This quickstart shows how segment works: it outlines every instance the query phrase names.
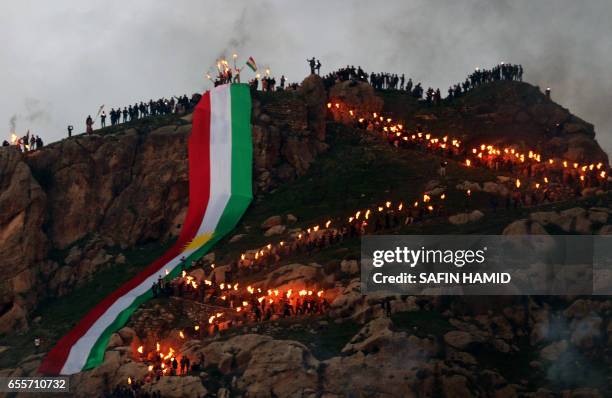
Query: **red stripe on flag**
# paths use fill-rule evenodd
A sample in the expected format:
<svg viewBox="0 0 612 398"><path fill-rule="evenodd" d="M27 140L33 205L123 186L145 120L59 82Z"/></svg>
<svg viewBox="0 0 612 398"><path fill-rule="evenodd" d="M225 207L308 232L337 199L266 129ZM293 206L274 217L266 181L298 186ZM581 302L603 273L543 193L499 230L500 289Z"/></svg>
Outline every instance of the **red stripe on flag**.
<svg viewBox="0 0 612 398"><path fill-rule="evenodd" d="M206 210L210 193L210 122L211 118L210 99L210 93L208 92L203 95L194 112L192 130L188 142L189 172L189 205L187 214L178 239L174 245L158 259L148 266L136 276L109 295L85 315L70 332L63 336L45 358L39 368L39 372L45 374L56 375L60 373L69 354L71 347L88 331L98 318L104 314L115 301L129 292L158 270L165 264L180 254L184 248L196 235Z"/></svg>

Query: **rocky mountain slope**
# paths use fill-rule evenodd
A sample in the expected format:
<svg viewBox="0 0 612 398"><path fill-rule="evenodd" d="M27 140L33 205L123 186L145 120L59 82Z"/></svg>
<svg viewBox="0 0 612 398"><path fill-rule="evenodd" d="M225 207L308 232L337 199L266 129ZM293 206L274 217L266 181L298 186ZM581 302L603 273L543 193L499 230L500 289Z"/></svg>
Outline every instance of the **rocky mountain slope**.
<svg viewBox="0 0 612 398"><path fill-rule="evenodd" d="M27 328L25 316L40 299L64 294L106 265L125 260L110 253L150 241L172 238L177 235L186 212L188 195L187 139L191 129L190 115L182 118L170 117L139 121L130 126L112 127L54 143L36 152L24 155L12 147L0 149L0 185L3 189L0 198L0 245L0 333ZM254 188L257 195L306 173L318 153L326 150L324 103L326 96L321 80L313 78L305 81L300 91L256 96L253 102Z"/></svg>
<svg viewBox="0 0 612 398"><path fill-rule="evenodd" d="M360 295L358 280L358 238L314 253L300 254L283 259L278 270L251 277L274 287L286 280L315 279L336 295L329 313L319 318L262 324L231 331L209 339L188 339L181 351L206 358L202 374L163 378L149 387L175 397L201 395L266 397L415 396L445 396L548 397L565 388L565 396L596 396L610 383L589 361L605 361L610 339L610 307L606 301L561 298L551 301L522 297L474 302L441 298L393 296L390 302L392 315L387 318L380 304L383 297ZM448 195L448 215L464 211L464 190L456 187L469 185L474 190L473 209L486 208L496 173L450 162L444 182L437 181L438 157L418 151L399 152L379 137L352 128L353 122L333 109L335 100L364 111L387 114L438 133L453 132L469 143L514 143L578 161L608 161L594 139L593 127L552 102L527 83L499 82L481 87L452 102L430 107L398 92L375 92L369 85L341 82L326 93L319 78L310 76L297 92L257 93L253 99L254 181L256 200L235 233L215 249L215 261L225 265L244 252L285 239L311 226L378 202L412 200L423 192L440 189ZM56 300L64 314L85 291L100 283L105 270L135 272L149 260L133 256L132 251L170 241L178 232L188 204L186 142L191 126L189 116L148 119L61 141L26 156L10 148L0 148L0 304L0 334L7 335L5 353L22 349L16 333L43 333L50 312L36 312L42 302ZM444 216L400 228L393 233L554 233L559 227L570 233L607 233L611 196L602 192L599 196L503 212L470 213L456 224ZM175 305L159 301L146 304L112 340L103 366L71 378L77 397L108 388L148 373L146 366L133 357L135 342L151 313L169 324L195 322L200 314L179 300ZM20 357L0 374L25 375L34 373L41 356ZM567 376L571 363L579 364L583 377L591 377L591 383ZM65 316L64 329L79 316Z"/></svg>

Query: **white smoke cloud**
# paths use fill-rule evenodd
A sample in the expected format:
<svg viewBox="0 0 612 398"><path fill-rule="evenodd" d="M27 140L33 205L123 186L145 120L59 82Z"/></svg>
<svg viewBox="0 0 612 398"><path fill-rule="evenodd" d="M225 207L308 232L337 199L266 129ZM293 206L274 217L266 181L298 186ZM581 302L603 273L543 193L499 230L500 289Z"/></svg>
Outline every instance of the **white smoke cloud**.
<svg viewBox="0 0 612 398"><path fill-rule="evenodd" d="M201 91L210 85L203 76L219 56L238 52L240 64L252 55L260 66L270 66L273 74L283 74L291 81L299 81L309 72L305 60L313 56L321 59L323 72L348 64L361 65L367 70L403 73L426 86L440 87L444 93L449 85L461 80L476 66L490 66L501 61L524 64L526 80L542 87L551 87L553 99L596 126L599 141L608 149L612 149L612 114L607 109L612 97L612 79L608 78L612 44L612 25L604 18L612 12L612 3L606 0L592 0L587 5L569 0L510 1L467 0L463 1L411 2L396 0L372 2L362 0L293 2L280 1L228 2L189 0L174 3L112 0L100 3L59 0L50 4L24 0L5 4L0 15L0 35L11 38L0 47L0 86L4 88L0 100L0 118L8 119L15 114L26 115L25 98L36 98L48 114L20 120L20 128L34 128L49 142L65 136L65 125L72 124L80 131L84 130L84 118L104 103L110 108L159 97Z"/></svg>

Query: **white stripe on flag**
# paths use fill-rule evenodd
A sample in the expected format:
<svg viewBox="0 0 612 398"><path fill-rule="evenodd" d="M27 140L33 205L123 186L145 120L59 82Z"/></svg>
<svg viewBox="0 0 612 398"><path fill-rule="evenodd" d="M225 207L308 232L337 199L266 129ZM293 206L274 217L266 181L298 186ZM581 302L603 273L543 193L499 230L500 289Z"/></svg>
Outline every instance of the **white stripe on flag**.
<svg viewBox="0 0 612 398"><path fill-rule="evenodd" d="M214 232L231 196L232 149L231 112L231 104L230 85L223 85L215 88L210 92L211 111L211 115L210 138L210 160L211 168L209 200L205 215L199 228L197 235Z"/></svg>

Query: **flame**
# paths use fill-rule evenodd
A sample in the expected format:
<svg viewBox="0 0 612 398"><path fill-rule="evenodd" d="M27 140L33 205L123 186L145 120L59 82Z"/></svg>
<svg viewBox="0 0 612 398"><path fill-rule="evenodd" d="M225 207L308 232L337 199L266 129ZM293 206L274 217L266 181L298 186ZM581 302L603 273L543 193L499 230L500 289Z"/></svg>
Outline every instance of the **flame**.
<svg viewBox="0 0 612 398"><path fill-rule="evenodd" d="M183 331L179 331L179 335L181 339L185 339L185 337Z"/></svg>
<svg viewBox="0 0 612 398"><path fill-rule="evenodd" d="M142 345L137 348L137 352L140 354L143 354L144 350L144 348Z"/></svg>
<svg viewBox="0 0 612 398"><path fill-rule="evenodd" d="M329 220L325 223L325 227L326 229L330 227L331 223L331 220ZM281 242L281 247L283 244L283 242Z"/></svg>
<svg viewBox="0 0 612 398"><path fill-rule="evenodd" d="M327 103L327 107L329 110L332 106L332 104L331 103Z"/></svg>
<svg viewBox="0 0 612 398"><path fill-rule="evenodd" d="M515 184L517 188L520 188L521 184L520 180L517 178Z"/></svg>
<svg viewBox="0 0 612 398"><path fill-rule="evenodd" d="M131 377L128 377L127 382L130 386L132 383Z"/></svg>
<svg viewBox="0 0 612 398"><path fill-rule="evenodd" d="M158 341L156 344L156 351L159 352L160 350L160 345Z"/></svg>
<svg viewBox="0 0 612 398"><path fill-rule="evenodd" d="M471 166L471 161L468 159L466 159L466 166L469 167Z"/></svg>
<svg viewBox="0 0 612 398"><path fill-rule="evenodd" d="M200 327L199 325L195 325L194 328L195 331L199 331Z"/></svg>
<svg viewBox="0 0 612 398"><path fill-rule="evenodd" d="M148 367L148 371L151 372L153 371L153 365L149 365Z"/></svg>

